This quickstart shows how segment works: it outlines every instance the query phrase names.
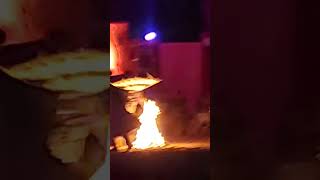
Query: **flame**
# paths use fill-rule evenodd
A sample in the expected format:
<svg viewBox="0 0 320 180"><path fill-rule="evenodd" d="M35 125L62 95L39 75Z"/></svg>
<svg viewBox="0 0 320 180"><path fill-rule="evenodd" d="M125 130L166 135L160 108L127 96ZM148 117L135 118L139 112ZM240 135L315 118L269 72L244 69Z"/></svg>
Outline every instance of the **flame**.
<svg viewBox="0 0 320 180"><path fill-rule="evenodd" d="M143 113L139 116L139 120L141 124L141 125L137 131L136 138L136 139L132 144L134 149L147 149L152 148L161 147L165 145L165 141L159 130L157 126L157 118L160 113L160 109L153 100L146 100L144 103L143 109Z"/></svg>

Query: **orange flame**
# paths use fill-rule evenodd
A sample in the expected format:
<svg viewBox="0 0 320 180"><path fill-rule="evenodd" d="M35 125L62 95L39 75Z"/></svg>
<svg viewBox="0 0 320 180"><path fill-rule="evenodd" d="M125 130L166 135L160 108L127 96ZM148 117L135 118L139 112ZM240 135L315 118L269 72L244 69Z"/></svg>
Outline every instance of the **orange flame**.
<svg viewBox="0 0 320 180"><path fill-rule="evenodd" d="M157 118L160 113L160 109L156 104L155 102L151 100L147 100L144 104L143 109L143 113L139 116L139 120L141 124L141 125L137 131L136 138L136 140L131 144L133 144L133 148L138 149L147 149L152 148L161 147L165 145L165 141L163 136L161 134L157 126Z"/></svg>

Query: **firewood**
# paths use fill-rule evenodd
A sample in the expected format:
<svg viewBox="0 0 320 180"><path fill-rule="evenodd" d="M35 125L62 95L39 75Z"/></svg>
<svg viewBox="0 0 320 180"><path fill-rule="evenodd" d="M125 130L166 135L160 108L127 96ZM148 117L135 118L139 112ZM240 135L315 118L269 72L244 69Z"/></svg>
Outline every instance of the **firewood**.
<svg viewBox="0 0 320 180"><path fill-rule="evenodd" d="M117 151L120 152L127 152L129 148L129 145L128 147L126 139L122 136L118 136L113 139L114 141L115 146Z"/></svg>

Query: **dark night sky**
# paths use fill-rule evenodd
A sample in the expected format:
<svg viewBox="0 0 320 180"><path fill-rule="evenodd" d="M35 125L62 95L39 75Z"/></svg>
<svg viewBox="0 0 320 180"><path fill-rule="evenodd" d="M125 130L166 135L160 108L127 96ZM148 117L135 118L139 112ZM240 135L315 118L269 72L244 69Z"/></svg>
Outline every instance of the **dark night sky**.
<svg viewBox="0 0 320 180"><path fill-rule="evenodd" d="M203 22L203 13L201 9L201 2L204 0L134 0L136 1L128 0L107 1L105 0L92 0L94 11L99 17L113 21L128 21L130 24L131 37L138 38L143 36L144 32L151 30L157 31L163 41L198 41L203 28L202 26Z"/></svg>
<svg viewBox="0 0 320 180"><path fill-rule="evenodd" d="M145 31L149 29L158 31L163 41L198 41L201 30L202 17L200 8L201 8L200 0L153 0L138 0L134 1L122 0L118 0L114 1L110 4L111 8L109 7L111 20L116 21L129 21L131 25L131 35L134 37L141 37Z"/></svg>

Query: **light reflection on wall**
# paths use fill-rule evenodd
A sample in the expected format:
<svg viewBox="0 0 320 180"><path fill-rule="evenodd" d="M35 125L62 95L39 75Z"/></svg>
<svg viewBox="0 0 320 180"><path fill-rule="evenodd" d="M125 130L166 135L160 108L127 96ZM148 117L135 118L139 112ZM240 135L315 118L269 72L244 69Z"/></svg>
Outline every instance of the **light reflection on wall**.
<svg viewBox="0 0 320 180"><path fill-rule="evenodd" d="M116 65L117 59L117 53L113 43L110 41L110 69L111 71L115 71L117 64Z"/></svg>
<svg viewBox="0 0 320 180"><path fill-rule="evenodd" d="M114 76L123 74L126 70L127 69L126 67L128 63L128 58L129 50L127 47L128 42L127 38L128 28L128 23L111 23L110 26L110 65L111 75Z"/></svg>

